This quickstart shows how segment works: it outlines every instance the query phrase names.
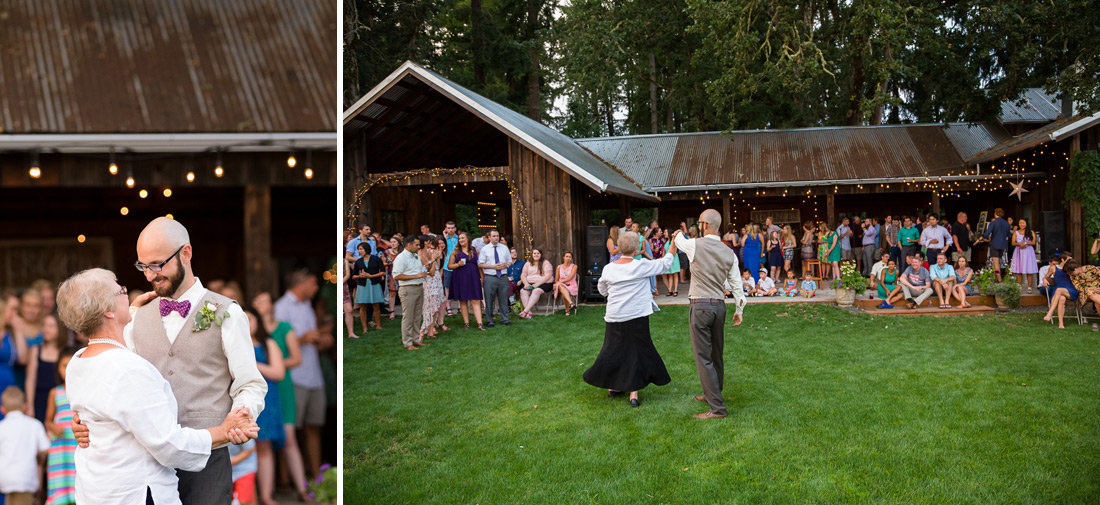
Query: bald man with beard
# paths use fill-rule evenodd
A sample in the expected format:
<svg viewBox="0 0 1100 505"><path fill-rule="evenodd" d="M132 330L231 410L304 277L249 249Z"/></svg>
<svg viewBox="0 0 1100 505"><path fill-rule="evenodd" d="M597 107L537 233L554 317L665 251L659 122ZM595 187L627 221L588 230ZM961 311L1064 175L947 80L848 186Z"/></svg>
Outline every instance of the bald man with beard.
<svg viewBox="0 0 1100 505"><path fill-rule="evenodd" d="M178 423L185 428L202 429L218 426L230 411L245 406L254 420L263 409L267 385L257 368L248 319L237 302L206 289L191 270L192 248L186 227L174 220L162 217L151 221L138 237L136 269L144 273L153 290L138 298L130 308L134 320L125 326L123 334L127 347L153 364L170 384L178 405ZM205 469L195 472L177 470L180 498L183 505L229 505L232 501L232 470L227 445L213 449ZM89 433L86 427L73 425L73 432L82 447L89 446Z"/></svg>

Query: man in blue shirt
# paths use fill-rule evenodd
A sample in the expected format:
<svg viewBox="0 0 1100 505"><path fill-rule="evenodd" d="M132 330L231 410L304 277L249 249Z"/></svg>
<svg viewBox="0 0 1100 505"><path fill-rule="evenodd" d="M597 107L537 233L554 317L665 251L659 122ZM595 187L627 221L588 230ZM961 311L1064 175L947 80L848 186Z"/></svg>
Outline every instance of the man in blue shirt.
<svg viewBox="0 0 1100 505"><path fill-rule="evenodd" d="M979 241L984 241L989 243L989 256L992 262L997 282L1001 282L1002 278L1000 266L1000 261L1001 257L1008 245L1008 240L1011 230L1010 226L1004 218L1004 210L997 207L994 211L995 219L988 224L987 229Z"/></svg>
<svg viewBox="0 0 1100 505"><path fill-rule="evenodd" d="M377 250L375 241L371 234L371 227L365 223L360 229L360 235L349 241L346 250L346 258L350 263L354 263L360 257L358 253L358 245L364 242L368 244L369 253L372 255L377 255Z"/></svg>
<svg viewBox="0 0 1100 505"><path fill-rule="evenodd" d="M937 254L936 263L931 266L930 271L930 276L932 280L934 290L940 302L939 308L950 308L950 301L953 289L957 281L954 269L951 265L947 263L946 253L941 252Z"/></svg>
<svg viewBox="0 0 1100 505"><path fill-rule="evenodd" d="M849 220L846 216L842 221L842 224L837 228L836 232L839 237L839 244L841 251L841 260L845 261L854 259L854 255L851 248L850 239L852 235L851 229L849 226Z"/></svg>
<svg viewBox="0 0 1100 505"><path fill-rule="evenodd" d="M443 234L446 244L446 255L444 258L443 284L445 291L444 302L446 306L446 315L451 316L451 311L449 293L451 285L452 274L452 270L447 267L451 256L458 243L458 237L456 231L456 225L454 221L447 221Z"/></svg>

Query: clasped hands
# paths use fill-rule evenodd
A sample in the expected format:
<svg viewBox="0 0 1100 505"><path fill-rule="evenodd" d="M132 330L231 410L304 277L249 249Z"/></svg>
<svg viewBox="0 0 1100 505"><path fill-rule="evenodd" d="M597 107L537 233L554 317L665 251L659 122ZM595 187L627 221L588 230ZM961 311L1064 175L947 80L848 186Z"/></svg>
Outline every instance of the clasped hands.
<svg viewBox="0 0 1100 505"><path fill-rule="evenodd" d="M241 406L229 413L221 425L210 429L220 431L225 434L225 439L234 444L238 445L248 442L248 440L257 438L259 430L258 426L250 415L249 407ZM78 413L74 413L71 428L80 448L87 448L90 444L89 428L80 422L80 417Z"/></svg>

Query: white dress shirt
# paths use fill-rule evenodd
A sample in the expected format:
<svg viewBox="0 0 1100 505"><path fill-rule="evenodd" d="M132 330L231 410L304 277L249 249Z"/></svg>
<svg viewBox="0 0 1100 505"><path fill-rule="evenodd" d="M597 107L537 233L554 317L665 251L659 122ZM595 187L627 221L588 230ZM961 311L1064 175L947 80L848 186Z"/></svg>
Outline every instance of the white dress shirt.
<svg viewBox="0 0 1100 505"><path fill-rule="evenodd" d="M0 423L0 464L4 465L0 473L0 494L36 492L39 488L37 453L46 452L50 447L50 441L46 434L43 424L33 417L28 417L18 410L8 413Z"/></svg>
<svg viewBox="0 0 1100 505"><path fill-rule="evenodd" d="M871 277L877 280L881 271L889 266L880 260L880 261L873 264L871 271Z"/></svg>
<svg viewBox="0 0 1100 505"><path fill-rule="evenodd" d="M657 260L636 259L624 264L609 263L604 268L598 283L598 290L607 300L604 322L613 323L622 322L650 315L659 308L653 298L649 282L650 277L664 273L670 269L675 257L666 251L666 255Z"/></svg>
<svg viewBox="0 0 1100 505"><path fill-rule="evenodd" d="M392 274L395 278L400 275L414 275L425 272L426 270L418 255L407 250L404 250L395 258L392 270ZM413 279L396 281L399 287L413 285L422 285L424 282L424 278L417 278Z"/></svg>
<svg viewBox="0 0 1100 505"><path fill-rule="evenodd" d="M492 244L487 244L480 250L478 259L479 269L481 264L491 264L502 263L506 265L511 262L510 249L499 242L495 246ZM500 269L481 269L486 276L497 276L498 271L501 277L507 277L507 267ZM497 256L494 256L495 249Z"/></svg>
<svg viewBox="0 0 1100 505"><path fill-rule="evenodd" d="M735 310L736 315L742 315L744 306L748 303L742 287L742 281L738 261L736 255L734 255L734 260L730 270L727 274L727 278L724 284L728 289L734 300ZM674 243L678 250L686 254L690 262L694 262L695 248L695 240L708 239L722 241L718 235L710 234L705 235L701 238L688 238L682 233L674 235Z"/></svg>
<svg viewBox="0 0 1100 505"><path fill-rule="evenodd" d="M111 349L89 358L82 358L86 348L75 353L67 368L66 392L72 409L88 427L94 439L88 448L77 448L75 452L76 479L76 499L78 503L145 504L147 487L157 505L180 504L175 467L188 472L205 469L211 450L211 436L208 431L180 427L177 418L177 403L170 386L153 365L133 352L122 349Z"/></svg>
<svg viewBox="0 0 1100 505"><path fill-rule="evenodd" d="M953 242L950 234L946 228L942 226L936 225L937 226L924 228L921 234L919 243L926 248L943 250L950 246ZM931 239L939 239L935 245L931 243ZM935 258L927 258L931 263L935 263Z"/></svg>
<svg viewBox="0 0 1100 505"><path fill-rule="evenodd" d="M249 321L242 308L234 302L225 310L228 317L224 319L221 331L222 343L222 351L227 358L230 373L233 378L230 391L233 401L231 411L243 405L248 407L251 416L256 419L263 410L267 388L266 382L258 370L255 359L255 352L252 344ZM173 343L182 331L189 331L195 315L200 308L199 303L208 291L202 285L199 279L195 277L195 282L177 301L190 301L191 308L187 318L180 316L176 310L161 318L169 341ZM126 325L123 333L126 344L131 351L135 350L133 331L134 321ZM155 300L149 303L160 303Z"/></svg>

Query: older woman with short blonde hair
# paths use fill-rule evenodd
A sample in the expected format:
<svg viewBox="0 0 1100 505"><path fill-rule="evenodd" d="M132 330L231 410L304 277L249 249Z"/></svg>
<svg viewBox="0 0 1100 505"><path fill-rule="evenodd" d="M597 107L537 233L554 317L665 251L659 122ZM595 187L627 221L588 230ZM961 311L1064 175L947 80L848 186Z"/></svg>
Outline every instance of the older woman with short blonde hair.
<svg viewBox="0 0 1100 505"><path fill-rule="evenodd" d="M633 259L641 244L638 233L626 232L620 235L616 245L623 256L605 267L598 283L599 292L607 299L604 344L594 363L583 375L585 382L596 387L608 389L609 398L630 391L630 404L635 407L640 405L638 391L649 384L664 385L671 381L663 362L650 337L649 315L659 309L650 294L649 277L668 271L677 252L672 243L660 260Z"/></svg>
<svg viewBox="0 0 1100 505"><path fill-rule="evenodd" d="M177 420L178 407L170 386L153 365L127 348L123 338L123 328L131 319L127 290L118 284L114 273L103 269L89 269L76 274L62 283L57 293L57 305L60 317L67 327L89 337L89 345L75 354L67 368L66 389L72 410L94 435L88 447L76 450L76 500L80 503L144 504L148 495L156 504L180 504L175 469L198 471L205 467L212 448L231 442L242 443L256 436L259 428L241 408L231 412L220 426L198 430L180 427Z"/></svg>

